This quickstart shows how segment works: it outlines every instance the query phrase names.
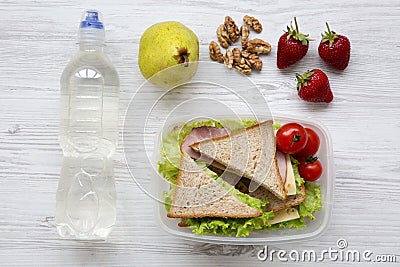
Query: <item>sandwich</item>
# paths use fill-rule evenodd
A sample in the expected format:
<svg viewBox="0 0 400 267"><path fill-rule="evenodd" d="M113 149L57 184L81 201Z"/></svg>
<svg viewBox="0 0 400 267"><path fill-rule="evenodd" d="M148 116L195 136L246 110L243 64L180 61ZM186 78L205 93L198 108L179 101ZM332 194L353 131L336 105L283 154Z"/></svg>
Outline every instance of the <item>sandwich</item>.
<svg viewBox="0 0 400 267"><path fill-rule="evenodd" d="M256 185L260 185L266 188L278 198L284 200L286 197L286 192L284 189L283 180L278 169L278 164L276 156L276 147L274 134L274 130L272 126L273 122L270 120L252 126L236 132L230 135L208 139L200 142L195 143L190 147L205 157L212 160L222 166L226 166L228 171L232 172L254 181Z"/></svg>
<svg viewBox="0 0 400 267"><path fill-rule="evenodd" d="M180 165L180 169L174 192L170 209L166 216L173 218L193 218L212 217L235 218L248 218L261 216L262 212L242 202L235 196L233 190L229 190L208 174L191 158L183 151Z"/></svg>
<svg viewBox="0 0 400 267"><path fill-rule="evenodd" d="M313 183L305 182L300 176L297 168L298 162L289 155L285 155L276 150L274 128L273 121L258 122L254 120L224 121L205 120L192 122L172 129L163 140L163 148L161 152L163 160L159 162L158 172L172 184L171 189L164 194L167 216L171 218L180 218L179 225L191 228L195 234L233 235L240 237L248 236L253 230L267 230L306 226L306 218L315 219L313 212L320 209L321 203L319 186ZM235 153L231 153L233 147Z"/></svg>

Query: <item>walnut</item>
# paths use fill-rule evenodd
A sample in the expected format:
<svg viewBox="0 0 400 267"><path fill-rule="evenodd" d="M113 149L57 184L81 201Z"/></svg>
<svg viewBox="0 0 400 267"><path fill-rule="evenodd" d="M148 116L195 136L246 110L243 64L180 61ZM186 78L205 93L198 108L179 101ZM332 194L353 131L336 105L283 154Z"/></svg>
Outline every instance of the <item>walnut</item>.
<svg viewBox="0 0 400 267"><path fill-rule="evenodd" d="M234 59L233 54L229 49L226 50L225 59L225 63L228 68L232 68Z"/></svg>
<svg viewBox="0 0 400 267"><path fill-rule="evenodd" d="M229 35L229 38L232 43L236 42L239 38L239 33L240 35L239 29L234 21L230 16L226 16L225 19L224 24Z"/></svg>
<svg viewBox="0 0 400 267"><path fill-rule="evenodd" d="M240 29L241 38L242 48L242 49L246 49L247 45L247 43L249 35L249 27L248 29L247 25L242 25Z"/></svg>
<svg viewBox="0 0 400 267"><path fill-rule="evenodd" d="M215 61L219 61L217 62L222 63L224 62L224 58L223 54L222 54L219 46L216 42L212 41L211 40L209 47L210 58Z"/></svg>
<svg viewBox="0 0 400 267"><path fill-rule="evenodd" d="M244 58L246 63L254 69L258 71L261 71L262 69L262 61L257 54L251 53L250 54L247 50L243 50L241 53L242 57Z"/></svg>
<svg viewBox="0 0 400 267"><path fill-rule="evenodd" d="M221 24L217 29L217 31L216 31L218 39L222 47L226 48L226 50L229 46L231 42L230 41L229 35L226 29L224 24Z"/></svg>
<svg viewBox="0 0 400 267"><path fill-rule="evenodd" d="M252 16L245 15L243 19L243 21L251 27L255 32L260 33L262 30L262 26L258 19L254 18L256 17L250 17Z"/></svg>
<svg viewBox="0 0 400 267"><path fill-rule="evenodd" d="M246 74L246 75L251 73L251 68L246 62L244 58L242 58L240 62L241 63L235 63L234 66L235 69L244 74Z"/></svg>
<svg viewBox="0 0 400 267"><path fill-rule="evenodd" d="M246 50L242 50L241 53L242 57L247 58L253 53L250 53L250 52Z"/></svg>
<svg viewBox="0 0 400 267"><path fill-rule="evenodd" d="M239 48L234 48L232 51L233 55L233 58L234 62L239 63L240 63L241 57L241 50L240 52Z"/></svg>
<svg viewBox="0 0 400 267"><path fill-rule="evenodd" d="M257 56L257 58L251 58L245 61L251 66L251 67L257 71L259 71L259 73L262 69L263 63L261 59L259 59L257 55L253 54L253 56Z"/></svg>
<svg viewBox="0 0 400 267"><path fill-rule="evenodd" d="M262 31L262 26L256 18L246 15L243 19L245 23L239 29L234 20L230 16L226 16L223 24L219 25L216 31L219 43L211 41L209 47L210 58L215 61L222 63L224 62L229 69L234 68L244 74L250 74L253 70L260 71L262 70L262 61L259 55L262 54L269 54L271 50L271 46L269 43L257 38L249 41L250 28L251 28L258 33ZM229 46L236 42L241 36L241 42L242 50L238 48L229 49ZM225 55L222 53L219 44L226 49Z"/></svg>
<svg viewBox="0 0 400 267"><path fill-rule="evenodd" d="M247 42L247 50L251 53L262 54L266 54L270 53L271 49L271 45L269 43L257 38L254 39Z"/></svg>

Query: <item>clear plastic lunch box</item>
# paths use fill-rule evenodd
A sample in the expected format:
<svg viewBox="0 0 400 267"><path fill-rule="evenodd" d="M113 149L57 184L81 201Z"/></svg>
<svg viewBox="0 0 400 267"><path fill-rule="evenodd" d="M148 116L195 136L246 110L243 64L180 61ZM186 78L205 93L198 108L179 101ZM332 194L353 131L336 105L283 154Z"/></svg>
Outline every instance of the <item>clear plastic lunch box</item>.
<svg viewBox="0 0 400 267"><path fill-rule="evenodd" d="M169 90L157 87L148 82L143 84L132 99L125 115L123 134L123 144L125 159L132 177L135 182L154 203L154 219L161 228L172 235L181 238L196 241L223 244L235 244L239 245L252 244L280 243L305 240L317 237L325 231L330 221L332 207L335 176L331 137L326 127L315 119L274 114L268 109L268 104L256 85L249 79L216 63L200 63L198 71L189 84ZM168 218L163 201L163 192L169 190L170 184L158 172L158 162L162 160L160 153L163 138L175 127L189 121L207 119L247 119L262 121L272 119L277 123L297 122L316 131L320 138L320 147L317 154L324 168L323 174L316 183L321 186L322 209L314 213L316 220L308 221L306 227L296 229L256 230L246 237L206 235L195 235L190 228L177 226L180 219ZM275 85L268 85L272 92L278 89Z"/></svg>

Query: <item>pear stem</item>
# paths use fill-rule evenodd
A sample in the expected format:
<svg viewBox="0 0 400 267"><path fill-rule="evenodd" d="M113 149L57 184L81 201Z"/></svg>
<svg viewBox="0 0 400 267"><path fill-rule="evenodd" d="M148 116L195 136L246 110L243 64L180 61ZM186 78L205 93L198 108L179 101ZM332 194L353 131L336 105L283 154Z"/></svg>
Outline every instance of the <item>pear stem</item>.
<svg viewBox="0 0 400 267"><path fill-rule="evenodd" d="M174 57L178 62L179 64L183 64L184 67L188 67L189 65L189 55L187 48L183 47L176 47L178 55L174 55Z"/></svg>
<svg viewBox="0 0 400 267"><path fill-rule="evenodd" d="M189 59L187 54L184 54L180 56L182 57L184 62L183 61L183 66L186 67L188 67L189 63Z"/></svg>

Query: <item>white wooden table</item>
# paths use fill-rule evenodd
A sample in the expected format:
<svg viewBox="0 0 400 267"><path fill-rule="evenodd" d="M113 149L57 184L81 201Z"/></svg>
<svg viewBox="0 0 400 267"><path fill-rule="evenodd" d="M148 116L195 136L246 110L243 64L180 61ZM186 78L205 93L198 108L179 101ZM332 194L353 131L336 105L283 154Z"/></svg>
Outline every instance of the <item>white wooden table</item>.
<svg viewBox="0 0 400 267"><path fill-rule="evenodd" d="M400 88L399 84L400 46L398 35L400 31L400 1L283 1L141 1L110 1L103 3L69 0L47 1L25 1L9 0L0 2L0 265L48 265L55 266L64 265L195 266L265 266L269 262L260 262L255 255L262 246L227 246L196 243L176 239L160 230L153 221L152 202L132 181L124 162L121 144L114 159L118 198L117 206L118 222L107 243L94 243L61 240L57 235L54 222L55 196L62 160L62 154L57 139L59 103L59 78L64 67L76 51L77 28L83 8L96 8L103 12L106 27L107 43L106 51L115 63L121 79L121 119L131 96L144 80L137 66L138 43L141 35L147 27L159 21L177 20L190 27L200 37L201 60L208 60L208 43L215 38L215 30L226 14L238 21L246 14L251 14L260 19L264 27L261 37L273 44L273 53L265 59L262 74L250 76L261 88L268 83L294 82L294 73L320 67L328 74L336 99L327 107L308 104L297 99L295 91L281 89L267 94L272 112L315 117L329 128L333 139L336 174L335 199L331 224L323 236L308 242L280 245L284 249L314 249L318 251L335 246L338 238L346 238L350 249L370 249L376 254L397 254L400 263L400 162ZM318 41L311 43L307 56L293 67L280 71L276 67L276 45L279 37L293 16L297 16L302 31L309 34ZM348 36L352 46L350 66L341 73L326 66L318 56L317 48L321 33L325 28L325 21L329 21L331 28ZM345 264L326 260L326 264Z"/></svg>

